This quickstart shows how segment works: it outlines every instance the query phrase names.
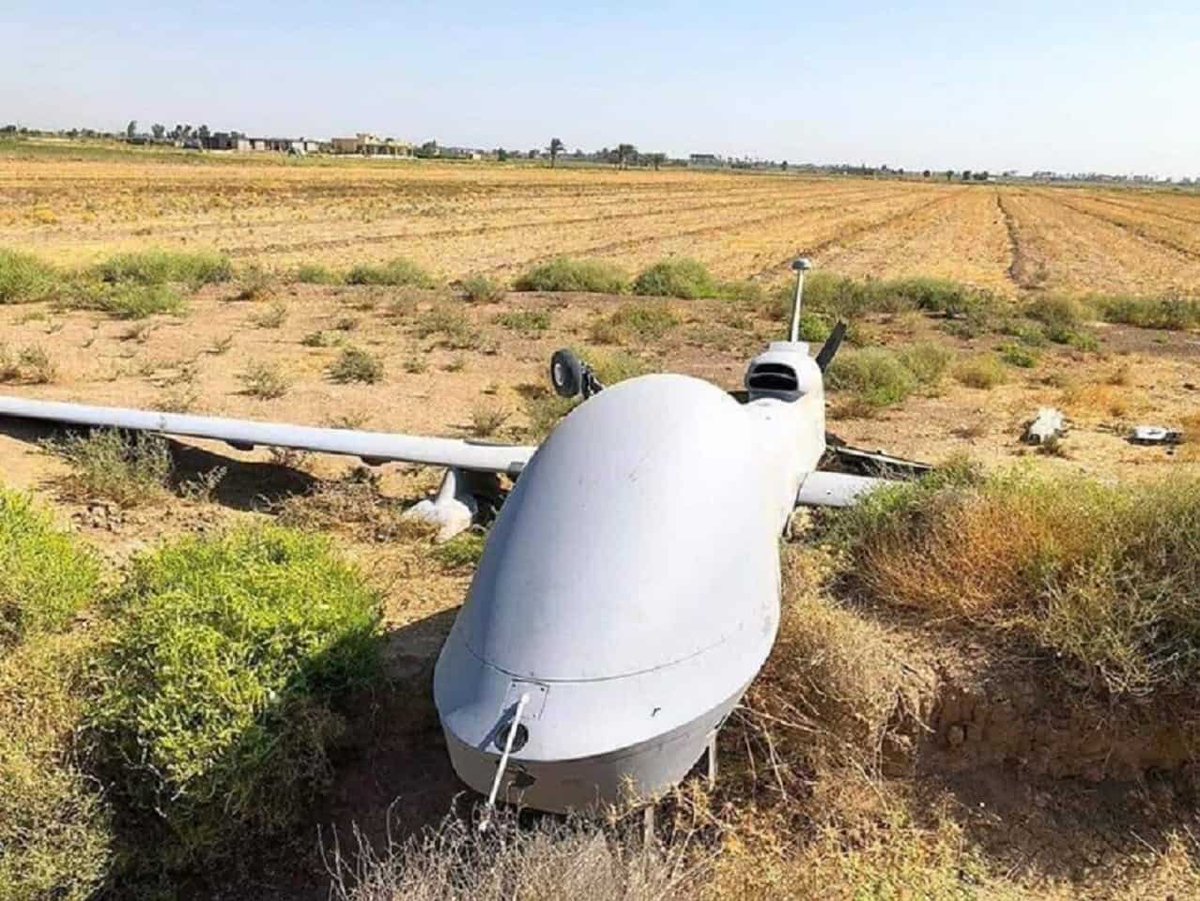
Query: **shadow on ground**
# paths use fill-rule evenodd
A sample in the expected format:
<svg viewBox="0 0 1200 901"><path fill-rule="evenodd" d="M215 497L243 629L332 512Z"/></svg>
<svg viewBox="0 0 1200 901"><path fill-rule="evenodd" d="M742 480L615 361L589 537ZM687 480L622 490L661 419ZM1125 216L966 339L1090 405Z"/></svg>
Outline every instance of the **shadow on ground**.
<svg viewBox="0 0 1200 901"><path fill-rule="evenodd" d="M173 459L172 487L179 490L213 481L213 488L207 497L217 504L238 511L266 511L287 498L308 493L318 484L318 479L284 462L242 460L169 438L165 438ZM54 423L29 420L0 418L0 434L38 447L47 442L60 441L73 434L86 434L86 430Z"/></svg>

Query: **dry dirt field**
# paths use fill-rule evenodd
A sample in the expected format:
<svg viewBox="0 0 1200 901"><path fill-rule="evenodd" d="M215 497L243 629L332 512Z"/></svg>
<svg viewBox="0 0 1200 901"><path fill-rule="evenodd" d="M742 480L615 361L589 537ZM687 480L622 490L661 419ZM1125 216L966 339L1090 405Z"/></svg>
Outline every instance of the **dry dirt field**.
<svg viewBox="0 0 1200 901"><path fill-rule="evenodd" d="M723 278L775 279L797 253L806 253L824 270L857 277L931 276L948 278L1003 292L1042 287L1057 291L1156 294L1200 287L1200 196L1193 192L1043 188L954 183L663 171L625 171L349 161L288 163L224 158L208 163L165 160L146 162L134 156L115 160L0 159L0 245L28 250L60 262L89 262L113 252L154 245L172 248L217 248L240 262L255 262L280 270L311 262L340 266L404 256L450 280L478 272L505 278L558 255L608 259L632 271L670 255L697 258Z"/></svg>
<svg viewBox="0 0 1200 901"><path fill-rule="evenodd" d="M747 358L782 331L778 306L762 299L698 300L514 291L489 302L467 302L454 281L481 272L504 282L557 255L611 260L632 272L671 255L700 259L722 278L777 282L798 250L825 270L858 278L941 277L988 289L1014 304L1038 291L1193 295L1200 287L1200 197L1157 192L808 179L776 176L529 169L445 165L212 163L0 159L0 243L64 265L89 264L123 249L220 249L235 261L235 279L189 291L183 312L126 321L48 301L0 305L0 343L11 353L43 349L46 379L17 373L0 392L35 397L389 431L533 442L546 411L548 355L568 345L616 369L683 371L737 389ZM960 624L903 613L848 615L821 610L814 645L783 648L813 662L810 681L779 682L818 699L792 698L814 744L870 726L848 696L823 696L826 650L882 699L877 715L905 763L886 770L882 744L850 752L847 765L784 776L746 717L732 726L721 754L732 784L691 824L721 837L713 884L729 897L939 898L1200 897L1193 747L1147 713L1117 714L1107 700L1063 711L1078 686L1055 683L1053 664ZM324 800L299 831L298 852L274 856L237 886L190 883L186 897L328 898L328 873L314 841L317 829L361 827L372 840L411 835L449 811L460 788L449 769L429 694L430 669L474 567L394 532L394 513L436 486L437 472L392 463L355 482L356 461L172 441L176 482L209 485L205 491L171 490L130 505L68 489L71 465L44 446L57 430L0 422L0 483L30 492L115 569L165 539L280 518L325 531L370 574L384 596L389 682L362 704ZM939 464L965 456L995 471L1016 467L1112 482L1198 473L1195 447L1134 447L1127 435L1141 421L1192 431L1200 421L1200 333L1084 322L1070 341L1031 340L1020 358L1007 326L965 331L957 319L912 309L866 313L855 325L847 356L920 347L942 354L940 370L898 403L864 408L845 390L832 392L830 430L849 442ZM439 288L298 284L289 276L302 262L344 267L399 256L412 258L447 283ZM1023 423L1043 404L1064 408L1073 428L1052 452L1039 454L1019 441ZM338 382L330 369L349 347L365 350L382 367L376 383ZM787 604L811 612L809 563L788 557ZM986 359L1000 375L980 381L968 365ZM247 290L242 275L253 262L270 271ZM399 901L407 893L379 891L354 901ZM277 378L272 391L255 391L254 371ZM594 897L666 897L669 893L607 892ZM851 707L848 727L821 704Z"/></svg>

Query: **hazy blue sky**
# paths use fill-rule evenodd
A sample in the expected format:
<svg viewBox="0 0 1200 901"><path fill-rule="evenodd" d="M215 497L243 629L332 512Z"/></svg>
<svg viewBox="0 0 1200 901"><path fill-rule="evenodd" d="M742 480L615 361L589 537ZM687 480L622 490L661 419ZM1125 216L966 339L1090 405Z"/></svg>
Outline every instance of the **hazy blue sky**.
<svg viewBox="0 0 1200 901"><path fill-rule="evenodd" d="M1200 175L1200 4L1196 0L1066 3L883 3L710 2L527 3L312 0L173 3L168 0L3 0L0 5L0 120L36 126L122 129L127 121L201 124L256 133L315 136L369 131L412 140L528 149L559 135L572 150L630 141L643 150L751 155L798 161L840 161L920 167L1052 169Z"/></svg>

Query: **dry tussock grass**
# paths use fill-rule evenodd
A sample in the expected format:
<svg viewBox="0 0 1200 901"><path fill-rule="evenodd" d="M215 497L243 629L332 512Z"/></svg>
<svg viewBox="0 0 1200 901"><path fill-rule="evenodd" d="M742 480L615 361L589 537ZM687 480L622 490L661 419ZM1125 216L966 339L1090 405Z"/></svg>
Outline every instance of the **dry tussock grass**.
<svg viewBox="0 0 1200 901"><path fill-rule="evenodd" d="M875 602L916 609L935 616L960 616L984 627L1025 639L1058 656L1066 667L1079 670L1086 681L1121 696L1187 689L1200 667L1200 497L1200 479L1180 477L1160 482L1113 487L1085 480L1053 480L1019 472L983 480L952 471L939 479L878 494L840 520L838 528L851 556L844 587Z"/></svg>
<svg viewBox="0 0 1200 901"><path fill-rule="evenodd" d="M378 852L357 835L357 852L347 859L335 848L328 863L334 876L334 897L344 901L508 901L514 899L571 898L592 901L629 901L633 899L666 899L697 896L705 855L694 856L687 842L664 844L639 841L629 823L542 819L532 827L522 827L516 815L507 813L496 816L489 831L480 834L473 823L450 817L439 826L403 843L390 842Z"/></svg>
<svg viewBox="0 0 1200 901"><path fill-rule="evenodd" d="M1059 403L1070 416L1077 419L1092 419L1098 416L1119 419L1126 419L1145 408L1146 404L1144 396L1129 385L1119 371L1103 383L1093 383L1070 385L1063 391Z"/></svg>

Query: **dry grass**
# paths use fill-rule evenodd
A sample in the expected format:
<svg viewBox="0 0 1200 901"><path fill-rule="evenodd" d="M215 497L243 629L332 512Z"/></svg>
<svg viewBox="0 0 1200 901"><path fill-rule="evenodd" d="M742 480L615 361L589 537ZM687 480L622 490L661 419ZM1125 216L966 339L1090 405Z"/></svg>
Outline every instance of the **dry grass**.
<svg viewBox="0 0 1200 901"><path fill-rule="evenodd" d="M701 871L694 857L680 846L643 845L630 835L634 830L579 820L560 823L546 818L530 829L521 826L515 816L501 814L488 832L481 834L472 824L453 818L407 842L374 850L358 835L358 848L347 858L334 848L331 868L336 875L334 897L343 901L505 901L512 899L570 898L594 901L695 897Z"/></svg>
<svg viewBox="0 0 1200 901"><path fill-rule="evenodd" d="M1106 418L1125 419L1145 406L1144 396L1127 385L1106 381L1102 383L1073 384L1063 390L1059 403L1070 416L1077 419L1093 418L1098 415Z"/></svg>
<svg viewBox="0 0 1200 901"><path fill-rule="evenodd" d="M3 342L0 342L0 383L48 384L58 380L58 368L45 349L39 345L25 346L14 355Z"/></svg>
<svg viewBox="0 0 1200 901"><path fill-rule="evenodd" d="M1058 480L1017 473L980 482L954 469L920 487L906 487L881 493L840 519L850 554L850 590L879 603L964 619L1023 638L1054 653L1089 682L1118 695L1141 695L1186 687L1200 671L1200 599L1196 595L1200 575L1200 482L1182 476L1162 482L1114 487L1084 480Z"/></svg>

